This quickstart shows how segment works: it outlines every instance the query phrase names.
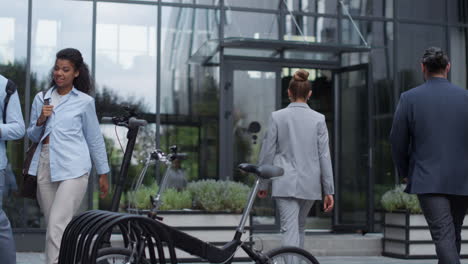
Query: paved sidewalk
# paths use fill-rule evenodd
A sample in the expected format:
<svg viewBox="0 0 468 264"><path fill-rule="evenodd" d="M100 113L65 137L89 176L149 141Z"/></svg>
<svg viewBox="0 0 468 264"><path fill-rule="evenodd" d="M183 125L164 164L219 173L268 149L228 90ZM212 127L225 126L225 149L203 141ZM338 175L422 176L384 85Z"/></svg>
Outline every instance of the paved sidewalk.
<svg viewBox="0 0 468 264"><path fill-rule="evenodd" d="M370 257L317 257L318 261L322 264L377 264L375 263L382 264L437 264L437 260L405 260L392 258L382 257L376 257L372 256ZM45 258L42 253L17 253L17 264L44 264ZM461 262L463 264L468 264L468 259L466 259Z"/></svg>

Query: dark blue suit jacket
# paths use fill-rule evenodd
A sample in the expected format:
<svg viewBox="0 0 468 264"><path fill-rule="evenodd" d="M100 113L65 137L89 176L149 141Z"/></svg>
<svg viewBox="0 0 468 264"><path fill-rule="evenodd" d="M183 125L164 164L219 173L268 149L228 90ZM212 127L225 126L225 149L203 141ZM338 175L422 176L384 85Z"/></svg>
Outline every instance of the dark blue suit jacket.
<svg viewBox="0 0 468 264"><path fill-rule="evenodd" d="M390 139L392 146L392 155L400 176L408 178L407 192L419 194L426 193L435 193L461 195L468 195L468 91L451 84L446 78L431 78L425 83L402 94L394 118Z"/></svg>

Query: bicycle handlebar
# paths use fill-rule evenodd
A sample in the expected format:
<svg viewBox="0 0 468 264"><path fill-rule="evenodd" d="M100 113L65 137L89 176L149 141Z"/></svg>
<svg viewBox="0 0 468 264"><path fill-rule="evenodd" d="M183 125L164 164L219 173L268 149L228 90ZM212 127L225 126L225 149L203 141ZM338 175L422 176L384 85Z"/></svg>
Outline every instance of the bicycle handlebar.
<svg viewBox="0 0 468 264"><path fill-rule="evenodd" d="M138 119L134 117L102 117L101 119L101 123L106 124L113 124L117 126L122 126L130 128L142 127L147 125L147 121L143 119Z"/></svg>
<svg viewBox="0 0 468 264"><path fill-rule="evenodd" d="M142 126L146 126L148 122L146 120L142 119L138 119L134 117L131 117L128 122L128 127L132 128Z"/></svg>

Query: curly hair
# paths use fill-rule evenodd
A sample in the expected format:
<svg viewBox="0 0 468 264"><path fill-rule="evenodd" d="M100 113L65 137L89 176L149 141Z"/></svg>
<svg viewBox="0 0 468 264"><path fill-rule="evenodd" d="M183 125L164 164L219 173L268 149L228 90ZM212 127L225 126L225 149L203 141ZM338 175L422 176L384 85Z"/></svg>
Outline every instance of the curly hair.
<svg viewBox="0 0 468 264"><path fill-rule="evenodd" d="M75 71L79 71L79 76L74 79L73 82L74 87L84 93L89 94L94 88L93 81L89 69L87 65L84 61L81 53L79 50L72 48L67 48L59 51L56 55L56 60L60 59L69 61L73 64ZM55 86L56 84L53 77L53 68L51 71L51 79L50 86Z"/></svg>

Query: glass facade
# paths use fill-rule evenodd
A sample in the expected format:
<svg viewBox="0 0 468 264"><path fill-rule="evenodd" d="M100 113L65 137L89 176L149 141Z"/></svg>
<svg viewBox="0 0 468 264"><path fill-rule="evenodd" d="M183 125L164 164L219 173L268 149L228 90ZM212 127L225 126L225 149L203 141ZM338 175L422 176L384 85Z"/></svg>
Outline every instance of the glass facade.
<svg viewBox="0 0 468 264"><path fill-rule="evenodd" d="M0 73L18 83L24 117L28 119L32 99L37 92L47 87L56 51L73 46L81 51L95 78L97 110L100 117L117 113L122 105L129 105L150 122L138 138L134 162L130 169L130 185L143 166L139 161L155 146L166 150L175 143L189 157L181 163L189 181L203 179L231 179L250 184L251 180L234 170L236 163L248 161L255 162L269 112L284 106L284 91L292 70L299 68L309 68L312 77L311 81L318 97L310 103L313 108L325 112L329 126L338 190L337 219L323 226L330 229L339 224L355 224L363 220L367 211L378 212L381 194L391 188L398 180L393 167L388 139L394 110L400 93L423 82L418 60L426 47L437 46L447 50L452 60L451 81L464 88L467 84L467 53L468 5L462 0L423 0L417 1L395 0L276 0L248 1L244 0L76 1L54 0L17 0L10 3L0 2ZM12 195L4 205L15 229L43 227L43 219L35 203ZM111 165L111 184L115 182L123 155L120 146L126 144L125 129L114 130L114 126L102 125ZM26 139L8 143L8 153L13 171L19 181ZM107 208L110 199L97 199L97 182L93 182L82 209ZM271 219L257 221L273 224L274 211L271 202L260 202L258 206ZM145 183L149 184L161 175L157 168L150 168ZM345 47L365 47L366 42L370 47L369 51L349 52ZM258 122L263 130L253 133L248 130L252 122ZM365 67L355 71L343 71L348 66ZM234 41L240 42L239 46L227 46ZM323 213L312 213L323 218Z"/></svg>

